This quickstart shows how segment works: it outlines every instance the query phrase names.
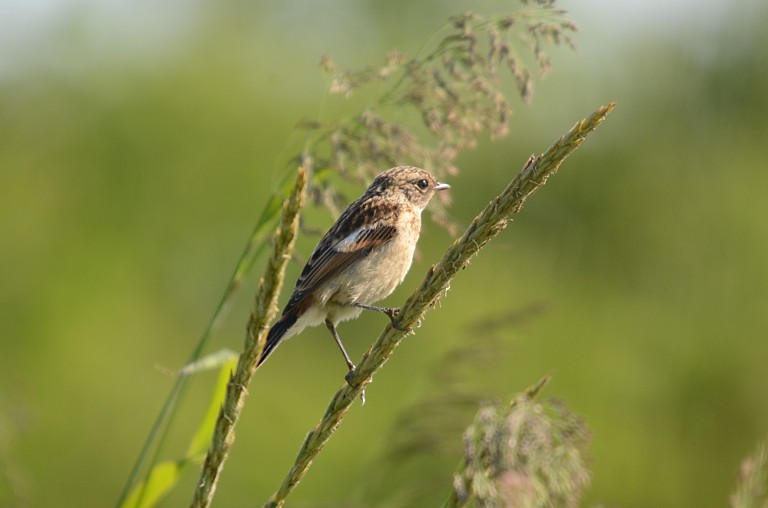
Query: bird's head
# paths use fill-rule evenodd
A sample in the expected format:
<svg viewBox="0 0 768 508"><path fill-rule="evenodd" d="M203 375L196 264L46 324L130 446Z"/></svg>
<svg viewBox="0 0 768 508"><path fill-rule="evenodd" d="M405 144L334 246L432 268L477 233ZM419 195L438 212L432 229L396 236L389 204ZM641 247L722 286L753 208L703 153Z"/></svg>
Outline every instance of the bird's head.
<svg viewBox="0 0 768 508"><path fill-rule="evenodd" d="M394 193L401 195L417 208L422 211L436 192L451 188L448 184L439 182L427 171L418 167L406 166L398 166L385 171L378 175L367 191L377 194Z"/></svg>

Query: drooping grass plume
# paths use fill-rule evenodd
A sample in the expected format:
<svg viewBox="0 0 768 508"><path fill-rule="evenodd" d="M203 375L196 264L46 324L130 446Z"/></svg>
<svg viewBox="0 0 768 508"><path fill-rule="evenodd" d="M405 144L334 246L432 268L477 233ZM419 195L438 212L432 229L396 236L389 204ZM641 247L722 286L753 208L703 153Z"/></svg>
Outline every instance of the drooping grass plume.
<svg viewBox="0 0 768 508"><path fill-rule="evenodd" d="M510 78L522 102L530 102L533 94L533 75L545 75L552 68L547 52L549 47L562 44L574 47L570 37L577 28L552 1L524 2L524 6L516 11L486 16L471 11L454 16L439 30L416 56L409 57L397 51L390 51L381 67L371 66L353 70L340 70L330 56L322 57L321 66L331 77L330 92L347 97L373 85L386 89L373 104L357 114L337 120L303 122L312 140L305 149L315 159L319 173L327 168L361 184L369 181L384 168L407 164L422 167L440 179L458 172L454 161L462 151L476 147L480 135L489 134L493 139L502 137L509 133L512 103L507 90ZM339 205L347 201L328 180L318 182L311 191L316 202ZM448 195L441 195L430 211L434 220L455 234L456 226L447 216ZM402 118L415 118L419 121L407 122Z"/></svg>

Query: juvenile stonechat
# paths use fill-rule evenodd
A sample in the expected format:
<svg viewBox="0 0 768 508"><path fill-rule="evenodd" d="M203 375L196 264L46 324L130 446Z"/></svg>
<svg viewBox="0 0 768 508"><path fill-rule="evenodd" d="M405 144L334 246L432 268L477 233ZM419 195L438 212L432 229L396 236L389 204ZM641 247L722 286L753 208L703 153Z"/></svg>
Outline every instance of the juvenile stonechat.
<svg viewBox="0 0 768 508"><path fill-rule="evenodd" d="M258 365L262 363L281 341L299 333L307 327L325 323L342 353L350 374L355 368L340 339L336 327L339 322L358 317L363 309L382 312L389 316L393 326L397 327L396 316L398 309L378 307L372 304L390 295L404 279L411 265L421 226L421 213L436 192L450 188L448 184L440 183L428 172L417 167L401 166L387 170L376 177L364 194L347 208L320 241L302 271L281 317L270 330Z"/></svg>

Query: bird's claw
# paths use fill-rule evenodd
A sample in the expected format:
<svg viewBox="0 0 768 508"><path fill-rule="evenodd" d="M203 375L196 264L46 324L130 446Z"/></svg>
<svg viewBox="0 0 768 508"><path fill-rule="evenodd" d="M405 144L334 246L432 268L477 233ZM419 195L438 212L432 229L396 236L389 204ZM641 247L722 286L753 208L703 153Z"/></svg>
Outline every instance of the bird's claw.
<svg viewBox="0 0 768 508"><path fill-rule="evenodd" d="M354 389L355 387L352 382L352 378L355 372L356 372L356 368L353 366L348 372L345 376L345 380L350 387ZM362 405L364 405L366 401L365 389L362 389L360 395Z"/></svg>
<svg viewBox="0 0 768 508"><path fill-rule="evenodd" d="M391 324L392 328L402 331L406 331L407 329L406 327L402 327L397 320L398 315L399 317L400 309L398 308L385 308L385 314L389 317Z"/></svg>
<svg viewBox="0 0 768 508"><path fill-rule="evenodd" d="M351 381L352 377L356 371L356 367L352 366L346 375L345 374L345 379L350 387L354 389L354 386Z"/></svg>

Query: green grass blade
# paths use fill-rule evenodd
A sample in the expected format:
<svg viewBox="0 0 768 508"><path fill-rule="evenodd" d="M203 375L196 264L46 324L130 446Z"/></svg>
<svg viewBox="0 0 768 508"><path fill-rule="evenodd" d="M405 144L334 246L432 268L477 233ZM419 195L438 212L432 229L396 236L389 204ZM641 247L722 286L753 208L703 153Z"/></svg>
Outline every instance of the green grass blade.
<svg viewBox="0 0 768 508"><path fill-rule="evenodd" d="M237 355L226 349L206 356L196 363L186 366L186 375L219 367L219 373L209 406L200 425L190 443L185 458L177 461L166 461L156 464L149 472L145 480L139 483L120 506L120 508L150 508L156 505L178 482L182 474L188 465L200 462L210 442L210 438L225 394L230 374L237 362Z"/></svg>
<svg viewBox="0 0 768 508"><path fill-rule="evenodd" d="M291 179L284 178L280 189L274 192L265 205L260 216L240 257L225 290L209 323L186 362L188 366L200 358L202 352L220 323L226 315L233 297L255 261L262 253L268 244L267 240L278 222L282 203L291 188ZM117 501L116 506L121 508L131 492L135 491L137 486L147 485L150 472L158 461L159 455L169 431L172 427L176 406L183 396L188 377L185 373L178 377L153 424ZM147 477L140 484L138 479L145 466L147 470ZM140 502L142 498L141 492L138 498Z"/></svg>
<svg viewBox="0 0 768 508"><path fill-rule="evenodd" d="M147 476L146 480L138 484L130 493L125 500L120 506L120 508L149 508L156 505L173 487L177 482L182 471L189 463L185 460L175 462L171 461L163 462L155 465Z"/></svg>
<svg viewBox="0 0 768 508"><path fill-rule="evenodd" d="M231 354L229 358L222 364L220 369L219 374L209 406L202 421L189 445L187 452L187 457L192 458L202 458L210 443L216 420L224 398L231 373L234 369L237 363L237 355Z"/></svg>

